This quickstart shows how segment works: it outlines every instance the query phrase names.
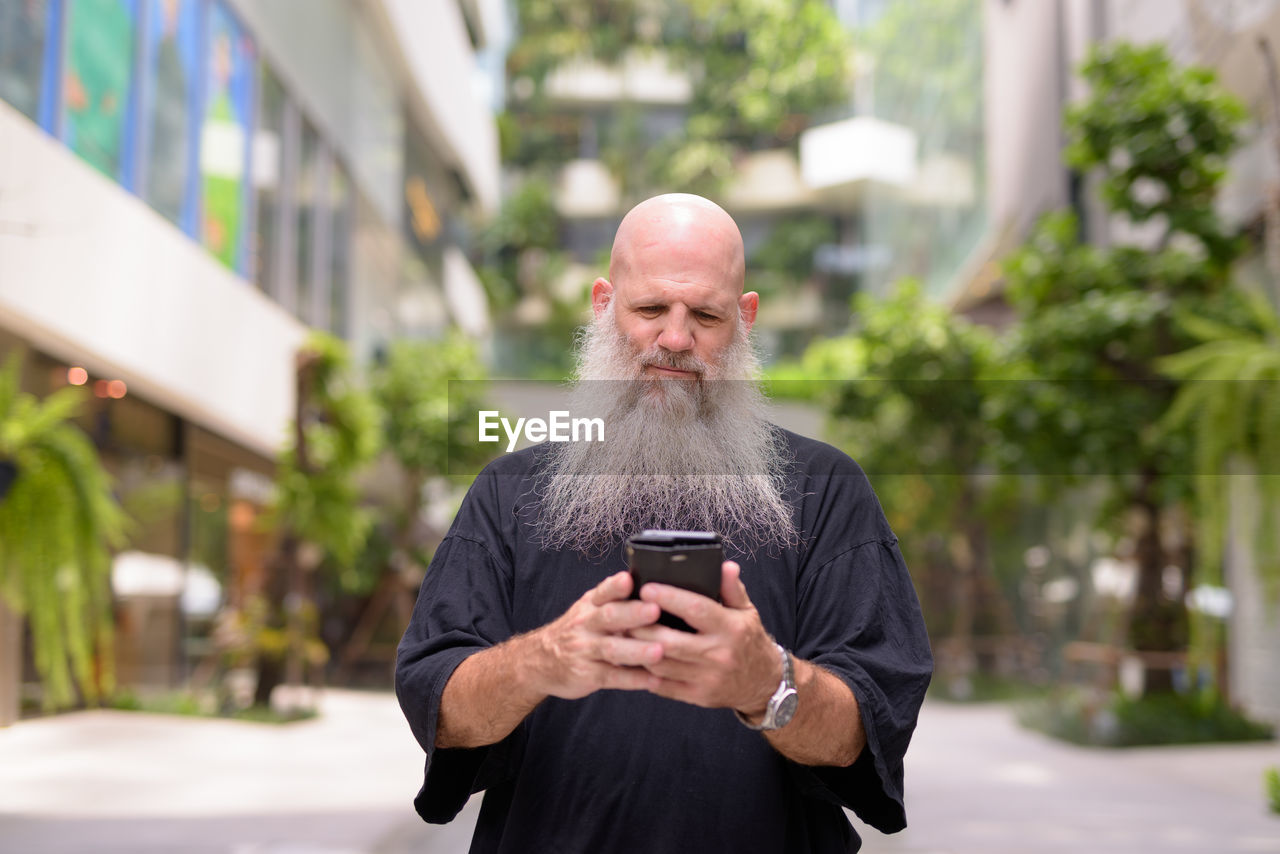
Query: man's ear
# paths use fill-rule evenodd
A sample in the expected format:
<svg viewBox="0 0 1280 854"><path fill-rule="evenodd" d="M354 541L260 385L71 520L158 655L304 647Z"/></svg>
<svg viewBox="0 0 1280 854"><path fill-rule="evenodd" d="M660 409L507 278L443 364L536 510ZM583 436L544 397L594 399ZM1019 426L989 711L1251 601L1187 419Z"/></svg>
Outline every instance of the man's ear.
<svg viewBox="0 0 1280 854"><path fill-rule="evenodd" d="M591 294L591 298L593 311L596 316L600 316L607 308L613 296L613 287L610 282L603 278L597 278L593 284Z"/></svg>
<svg viewBox="0 0 1280 854"><path fill-rule="evenodd" d="M759 302L759 296L757 292L747 292L740 297L738 303L743 322L748 330L753 326L757 313Z"/></svg>

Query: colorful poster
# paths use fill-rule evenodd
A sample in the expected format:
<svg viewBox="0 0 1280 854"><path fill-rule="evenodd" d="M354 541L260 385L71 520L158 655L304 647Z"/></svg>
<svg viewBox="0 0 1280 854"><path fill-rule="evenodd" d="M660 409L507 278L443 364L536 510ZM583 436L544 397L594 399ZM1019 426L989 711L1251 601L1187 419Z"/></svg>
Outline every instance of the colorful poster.
<svg viewBox="0 0 1280 854"><path fill-rule="evenodd" d="M200 71L199 0L154 0L150 4L146 32L147 87L143 111L146 140L144 195L154 209L189 232L193 231L196 207L190 202L195 193L195 141L200 99Z"/></svg>
<svg viewBox="0 0 1280 854"><path fill-rule="evenodd" d="M223 3L215 1L209 5L207 78L200 160L202 180L201 228L203 244L227 267L241 272L245 267L245 233L247 202L249 191L249 151L254 89L255 51L253 43Z"/></svg>
<svg viewBox="0 0 1280 854"><path fill-rule="evenodd" d="M129 186L131 178L129 155L131 143L130 101L132 94L135 28L138 10L137 0L75 0L66 6L66 57L63 84L63 106L62 137L71 149L102 173Z"/></svg>

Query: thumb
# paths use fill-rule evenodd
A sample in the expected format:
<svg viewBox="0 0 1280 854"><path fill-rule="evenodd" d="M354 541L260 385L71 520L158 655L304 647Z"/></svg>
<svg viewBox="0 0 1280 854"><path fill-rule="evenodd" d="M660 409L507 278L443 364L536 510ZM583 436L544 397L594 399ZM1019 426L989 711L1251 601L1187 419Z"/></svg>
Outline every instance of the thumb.
<svg viewBox="0 0 1280 854"><path fill-rule="evenodd" d="M735 609L747 609L752 607L752 603L740 578L740 567L736 562L727 561L722 564L721 598L724 606Z"/></svg>

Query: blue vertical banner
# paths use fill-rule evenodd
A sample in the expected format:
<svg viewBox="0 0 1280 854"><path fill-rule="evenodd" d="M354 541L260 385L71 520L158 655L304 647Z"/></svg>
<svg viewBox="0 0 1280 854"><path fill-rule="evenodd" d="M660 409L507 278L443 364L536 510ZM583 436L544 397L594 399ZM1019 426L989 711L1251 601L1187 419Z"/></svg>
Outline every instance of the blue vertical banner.
<svg viewBox="0 0 1280 854"><path fill-rule="evenodd" d="M243 27L221 0L213 0L207 6L206 71L200 151L201 195L200 224L203 245L227 267L243 274L247 269L249 244L248 235L253 117L256 62L256 48Z"/></svg>
<svg viewBox="0 0 1280 854"><path fill-rule="evenodd" d="M139 160L142 165L142 193L152 207L189 234L194 235L196 218L195 193L197 185L194 179L198 164L198 136L201 96L201 20L199 0L150 0L145 9L144 66L141 104L142 144Z"/></svg>
<svg viewBox="0 0 1280 854"><path fill-rule="evenodd" d="M60 125L64 32L64 0L49 0L46 11L45 50L43 60L42 83L37 122L45 131L56 137L61 137Z"/></svg>

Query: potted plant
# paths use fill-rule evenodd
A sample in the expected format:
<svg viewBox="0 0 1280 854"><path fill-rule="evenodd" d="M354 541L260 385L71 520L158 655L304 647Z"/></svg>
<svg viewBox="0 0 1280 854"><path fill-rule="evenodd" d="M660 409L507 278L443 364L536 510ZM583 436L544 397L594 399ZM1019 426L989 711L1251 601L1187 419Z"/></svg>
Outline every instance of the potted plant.
<svg viewBox="0 0 1280 854"><path fill-rule="evenodd" d="M111 685L110 548L122 542L126 519L111 493L109 479L88 436L70 421L81 404L83 391L75 386L62 389L42 400L20 389L21 359L15 354L0 371L0 525L0 596L11 611L30 625L35 663L43 684L45 707L67 706L76 701L76 688L90 702Z"/></svg>

